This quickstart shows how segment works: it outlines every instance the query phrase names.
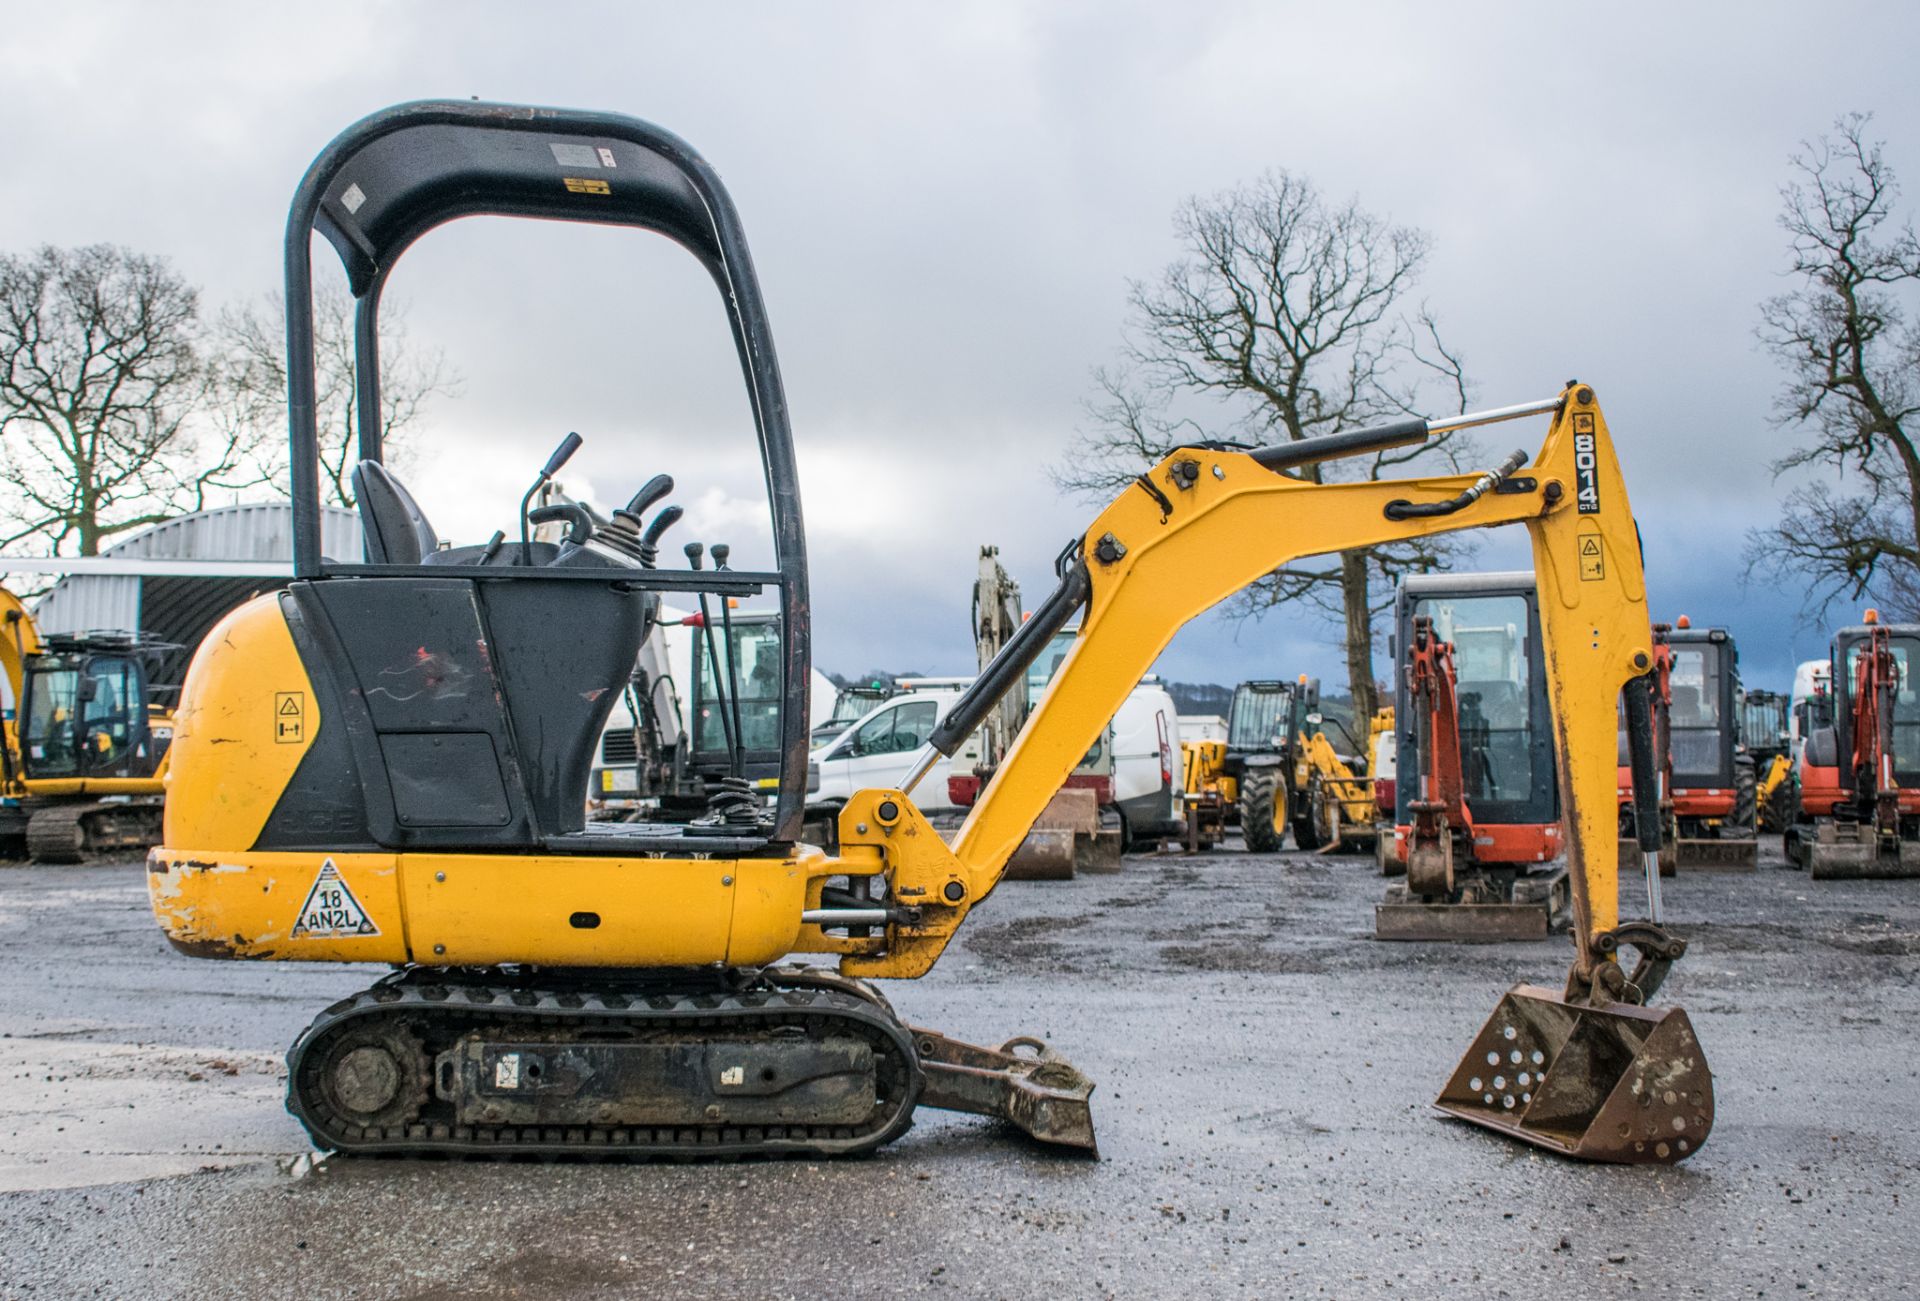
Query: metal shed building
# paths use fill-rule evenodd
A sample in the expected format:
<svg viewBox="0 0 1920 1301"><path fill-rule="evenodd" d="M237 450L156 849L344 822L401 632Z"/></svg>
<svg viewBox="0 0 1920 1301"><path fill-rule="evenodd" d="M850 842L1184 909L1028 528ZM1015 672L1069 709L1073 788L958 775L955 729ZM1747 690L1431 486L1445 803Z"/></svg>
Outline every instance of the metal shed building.
<svg viewBox="0 0 1920 1301"><path fill-rule="evenodd" d="M187 648L156 668L155 683L178 684L194 647L223 615L256 594L281 585L279 580L263 577L145 575L137 573L68 574L33 605L34 620L44 632L76 632L99 629L140 630ZM185 515L130 536L103 550L102 557L120 561L286 562L291 576L291 508L287 502L243 503ZM351 510L327 506L322 516L322 547L327 556L358 559L363 547L358 516Z"/></svg>

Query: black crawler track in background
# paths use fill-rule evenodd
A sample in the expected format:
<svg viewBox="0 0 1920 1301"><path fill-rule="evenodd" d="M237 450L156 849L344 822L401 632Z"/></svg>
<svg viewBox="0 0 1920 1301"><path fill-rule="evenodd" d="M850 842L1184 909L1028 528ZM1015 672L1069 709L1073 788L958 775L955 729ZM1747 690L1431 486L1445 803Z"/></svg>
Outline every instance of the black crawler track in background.
<svg viewBox="0 0 1920 1301"><path fill-rule="evenodd" d="M925 1080L907 1030L883 1004L851 992L762 980L744 989L666 992L659 988L556 984L551 988L507 983L498 972L468 977L442 972L411 972L346 998L323 1011L288 1050L289 1109L318 1147L351 1154L700 1160L769 1156L841 1156L871 1153L907 1130ZM873 1115L861 1125L515 1126L453 1123L451 1103L430 1098L417 1120L365 1129L338 1116L326 1101L319 1077L328 1039L345 1028L379 1021L402 1023L422 1038L429 1062L472 1029L569 1026L729 1032L794 1025L860 1036L874 1050L879 1100Z"/></svg>

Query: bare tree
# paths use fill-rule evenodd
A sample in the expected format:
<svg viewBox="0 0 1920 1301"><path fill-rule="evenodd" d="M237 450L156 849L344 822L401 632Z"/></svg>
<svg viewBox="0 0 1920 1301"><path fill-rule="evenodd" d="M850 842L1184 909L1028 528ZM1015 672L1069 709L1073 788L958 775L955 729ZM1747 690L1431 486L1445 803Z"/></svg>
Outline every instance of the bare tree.
<svg viewBox="0 0 1920 1301"><path fill-rule="evenodd" d="M220 313L215 327L220 349L217 390L222 423L257 452L268 479L284 491L287 483L285 313L282 297L276 295ZM355 395L354 300L341 288L324 285L315 294L315 397L322 496L347 508L355 504L350 475L358 460L359 421ZM384 451L404 450L404 439L431 398L458 392L461 379L440 351L422 352L408 346L402 311L384 304L381 318L380 389Z"/></svg>
<svg viewBox="0 0 1920 1301"><path fill-rule="evenodd" d="M1107 496L1178 446L1222 438L1205 426L1217 422L1252 443L1301 440L1405 415L1464 410L1469 390L1460 356L1445 345L1433 315L1406 303L1428 260L1430 238L1420 230L1391 224L1350 201L1331 205L1307 178L1275 170L1223 194L1189 200L1175 213L1176 232L1186 252L1154 282L1131 285L1129 335L1122 367L1095 372L1097 394L1086 406L1092 421L1053 476L1061 488L1091 496ZM1254 615L1304 600L1341 622L1355 714L1368 718L1377 706L1373 661L1374 629L1400 576L1445 568L1466 544L1446 536L1314 557L1276 570L1237 598L1238 611ZM1472 447L1458 435L1365 458L1305 467L1298 476L1316 482L1355 477L1375 479L1409 473L1410 462L1454 469Z"/></svg>
<svg viewBox="0 0 1920 1301"><path fill-rule="evenodd" d="M1776 424L1808 434L1805 444L1773 463L1776 475L1811 467L1826 467L1839 481L1805 483L1789 494L1778 524L1749 535L1749 568L1787 566L1809 578L1809 604L1822 609L1838 596L1876 596L1910 617L1920 612L1920 453L1914 438L1920 434L1920 333L1906 313L1920 279L1920 243L1909 220L1895 220L1896 179L1879 142L1867 138L1869 115L1851 114L1836 121L1832 134L1806 143L1789 161L1797 176L1782 188L1781 225L1790 238L1792 290L1764 302L1758 335L1785 369L1786 381L1774 403Z"/></svg>
<svg viewBox="0 0 1920 1301"><path fill-rule="evenodd" d="M163 259L104 244L72 249L43 247L29 255L0 255L0 491L8 500L10 520L0 532L0 547L38 538L52 551L95 555L112 536L205 507L212 492L247 487L244 450L235 439L206 430L197 419L208 381L201 353L197 292Z"/></svg>

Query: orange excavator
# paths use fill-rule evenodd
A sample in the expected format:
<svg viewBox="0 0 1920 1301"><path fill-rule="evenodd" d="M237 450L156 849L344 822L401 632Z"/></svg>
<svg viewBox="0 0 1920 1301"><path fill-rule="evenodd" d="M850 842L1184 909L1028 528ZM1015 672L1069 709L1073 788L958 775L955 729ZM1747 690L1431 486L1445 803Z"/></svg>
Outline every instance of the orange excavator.
<svg viewBox="0 0 1920 1301"><path fill-rule="evenodd" d="M1756 782L1753 758L1741 744L1737 705L1739 700L1738 651L1724 628L1697 629L1682 615L1675 625L1653 624L1654 667L1649 675L1662 837L1659 858L1660 875L1673 876L1678 869L1752 871L1757 867ZM1623 834L1632 835L1633 788L1623 716L1617 783ZM1623 857L1623 870L1633 866Z"/></svg>
<svg viewBox="0 0 1920 1301"><path fill-rule="evenodd" d="M1396 645L1401 649L1400 755L1394 854L1407 876L1376 909L1376 936L1381 939L1491 941L1536 938L1565 923L1571 900L1567 871L1551 866L1562 852L1563 840L1548 731L1550 716L1539 650L1537 598L1532 574L1509 573L1409 578L1398 593Z"/></svg>
<svg viewBox="0 0 1920 1301"><path fill-rule="evenodd" d="M1798 758L1798 802L1785 838L1789 860L1815 878L1920 877L1920 694L1911 675L1920 652L1920 625L1885 625L1870 608L1862 625L1838 631L1832 645L1833 724L1812 730Z"/></svg>

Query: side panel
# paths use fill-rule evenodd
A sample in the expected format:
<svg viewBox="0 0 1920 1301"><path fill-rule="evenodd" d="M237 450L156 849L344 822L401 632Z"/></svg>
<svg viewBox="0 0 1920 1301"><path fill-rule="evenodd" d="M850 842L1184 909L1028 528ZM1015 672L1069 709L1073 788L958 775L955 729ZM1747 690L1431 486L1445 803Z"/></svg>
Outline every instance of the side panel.
<svg viewBox="0 0 1920 1301"><path fill-rule="evenodd" d="M211 854L249 850L323 725L320 704L275 595L269 594L246 603L218 623L198 651L188 672L176 715L166 788L165 843Z"/></svg>
<svg viewBox="0 0 1920 1301"><path fill-rule="evenodd" d="M192 853L159 848L150 855L148 881L152 907L171 943L193 956L282 960L483 965L504 963L643 968L771 964L796 949L810 882L830 865L820 850L804 847L791 857L763 859L633 859L461 854Z"/></svg>

